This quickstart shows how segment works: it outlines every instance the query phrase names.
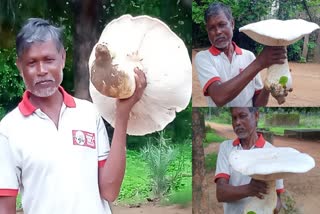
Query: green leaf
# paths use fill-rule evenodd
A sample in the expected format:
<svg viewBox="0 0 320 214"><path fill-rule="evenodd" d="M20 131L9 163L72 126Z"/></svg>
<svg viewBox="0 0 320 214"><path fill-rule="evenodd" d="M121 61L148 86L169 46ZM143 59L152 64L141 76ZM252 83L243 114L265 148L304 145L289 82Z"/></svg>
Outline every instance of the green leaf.
<svg viewBox="0 0 320 214"><path fill-rule="evenodd" d="M286 76L281 76L279 80L279 84L280 84L284 87L288 81L288 77Z"/></svg>
<svg viewBox="0 0 320 214"><path fill-rule="evenodd" d="M253 211L249 211L249 212L246 213L248 214L255 214L257 213Z"/></svg>

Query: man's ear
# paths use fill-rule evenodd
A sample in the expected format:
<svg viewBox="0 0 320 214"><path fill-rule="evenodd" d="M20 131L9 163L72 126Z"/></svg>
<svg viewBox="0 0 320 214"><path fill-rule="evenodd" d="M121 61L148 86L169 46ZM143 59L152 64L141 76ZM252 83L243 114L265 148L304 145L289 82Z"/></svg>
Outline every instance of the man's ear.
<svg viewBox="0 0 320 214"><path fill-rule="evenodd" d="M19 71L20 76L23 78L23 72L21 71L23 71L21 62L18 57L16 60L16 65Z"/></svg>
<svg viewBox="0 0 320 214"><path fill-rule="evenodd" d="M234 23L235 23L233 18L231 21L232 30L234 30Z"/></svg>
<svg viewBox="0 0 320 214"><path fill-rule="evenodd" d="M66 52L64 48L63 47L61 51L62 63L62 70L65 66L66 56Z"/></svg>

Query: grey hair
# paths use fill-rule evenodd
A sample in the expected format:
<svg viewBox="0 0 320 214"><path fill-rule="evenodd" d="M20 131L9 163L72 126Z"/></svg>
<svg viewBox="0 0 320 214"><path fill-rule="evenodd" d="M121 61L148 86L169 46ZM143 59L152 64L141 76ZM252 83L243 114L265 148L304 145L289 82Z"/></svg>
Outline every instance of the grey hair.
<svg viewBox="0 0 320 214"><path fill-rule="evenodd" d="M224 4L219 2L214 2L216 3L211 3L205 12L204 16L205 22L206 24L211 16L212 17L219 15L222 11L225 14L226 18L230 21L234 20L233 19L232 13L230 7L225 5Z"/></svg>
<svg viewBox="0 0 320 214"><path fill-rule="evenodd" d="M40 18L29 18L25 23L18 34L16 38L16 52L18 57L20 57L22 53L32 45L32 43L37 42L44 42L49 40L53 40L55 43L58 53L64 47L63 44L63 35L62 37L63 32L62 28L59 28L50 24L48 21Z"/></svg>

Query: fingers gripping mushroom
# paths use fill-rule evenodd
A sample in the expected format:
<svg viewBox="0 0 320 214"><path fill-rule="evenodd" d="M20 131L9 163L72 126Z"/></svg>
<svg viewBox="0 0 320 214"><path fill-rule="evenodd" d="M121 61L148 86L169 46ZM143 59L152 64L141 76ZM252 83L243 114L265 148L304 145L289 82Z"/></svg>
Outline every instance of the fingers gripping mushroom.
<svg viewBox="0 0 320 214"><path fill-rule="evenodd" d="M251 211L255 212L257 214L272 214L276 206L277 200L275 181L279 179L287 178L294 175L294 173L304 173L310 170L315 166L315 162L313 158L305 153L301 153L293 148L281 147L275 148L254 149L248 150L239 150L231 152L229 157L229 161L233 169L245 175L247 175L255 179L264 181L267 183L268 193L264 195L264 199L260 199L254 196L249 203L245 206L244 213L245 214Z"/></svg>
<svg viewBox="0 0 320 214"><path fill-rule="evenodd" d="M190 100L192 86L191 63L188 52L184 43L167 25L158 19L147 16L141 16L133 17L130 15L124 15L119 18L112 21L106 26L102 33L98 42L94 47L90 56L89 62L90 78L90 92L93 102L97 107L102 116L113 126L115 117L116 99L124 99L129 97L134 93L135 87L134 68L138 67L145 73L147 81L147 86L141 99L132 109L128 125L127 133L133 135L143 135L161 130L175 118L176 113L186 108Z"/></svg>
<svg viewBox="0 0 320 214"><path fill-rule="evenodd" d="M280 20L271 19L269 20L265 20L250 24L247 25L240 28L239 31L244 33L254 40L264 45L271 46L286 46L294 43L306 35L310 33L319 28L317 24L300 19L296 19L284 21ZM284 97L287 92L292 90L292 79L289 68L287 59L284 64L279 65L277 64L273 65L268 68L268 73L267 77L265 81L265 87L270 90L272 95L276 98L279 104L285 103Z"/></svg>

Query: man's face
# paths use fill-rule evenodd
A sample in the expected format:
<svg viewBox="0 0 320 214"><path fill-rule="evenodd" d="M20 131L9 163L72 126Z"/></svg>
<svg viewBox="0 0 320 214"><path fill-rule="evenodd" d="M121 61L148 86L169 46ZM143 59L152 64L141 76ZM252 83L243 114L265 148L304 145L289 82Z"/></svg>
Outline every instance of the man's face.
<svg viewBox="0 0 320 214"><path fill-rule="evenodd" d="M63 69L65 65L65 53L64 48L58 51L55 44L53 40L49 40L44 42L36 42L32 44L29 48L25 50L22 54L17 60L17 66L23 79L27 89L34 95L40 97L48 97L54 94L57 90L62 81L63 75Z"/></svg>
<svg viewBox="0 0 320 214"><path fill-rule="evenodd" d="M248 108L242 108L238 107L240 108L232 108L231 112L232 120L232 124L234 132L235 132L239 139L244 139L248 137L254 132L256 132L256 128L259 114L258 112L253 112L251 113Z"/></svg>
<svg viewBox="0 0 320 214"><path fill-rule="evenodd" d="M219 14L215 16L211 16L207 22L206 27L209 39L212 45L221 50L227 48L232 41L234 25L234 21L233 20L229 21L225 15L224 12L220 12Z"/></svg>

